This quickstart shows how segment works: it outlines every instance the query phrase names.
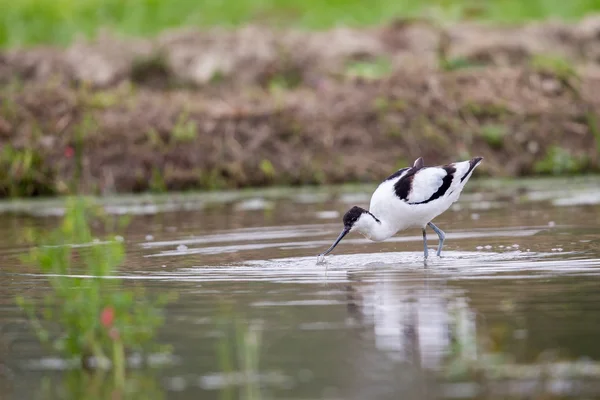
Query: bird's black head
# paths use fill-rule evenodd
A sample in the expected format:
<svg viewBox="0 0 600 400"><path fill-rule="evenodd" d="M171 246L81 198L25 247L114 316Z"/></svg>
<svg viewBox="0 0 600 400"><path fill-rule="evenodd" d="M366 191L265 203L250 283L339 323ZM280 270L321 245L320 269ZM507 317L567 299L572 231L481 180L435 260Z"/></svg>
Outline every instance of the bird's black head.
<svg viewBox="0 0 600 400"><path fill-rule="evenodd" d="M346 229L350 230L358 219L359 219L362 214L367 213L369 212L361 207L355 206L348 210L343 217L343 222L345 229Z"/></svg>
<svg viewBox="0 0 600 400"><path fill-rule="evenodd" d="M343 217L343 221L344 227L336 240L330 248L325 252L319 255L319 259L330 253L337 245L351 230L354 225L359 219L363 214L368 213L368 211L358 206L355 206L348 210Z"/></svg>

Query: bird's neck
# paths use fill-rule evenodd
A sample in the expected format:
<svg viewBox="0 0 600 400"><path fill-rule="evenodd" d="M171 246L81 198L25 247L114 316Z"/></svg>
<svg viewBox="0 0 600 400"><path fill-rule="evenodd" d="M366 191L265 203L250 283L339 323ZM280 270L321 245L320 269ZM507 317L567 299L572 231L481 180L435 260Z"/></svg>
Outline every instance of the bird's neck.
<svg viewBox="0 0 600 400"><path fill-rule="evenodd" d="M382 241L392 236L396 233L391 226L386 221L382 220L375 216L369 213L370 214L365 214L361 217L360 222L357 227L358 232L360 233L368 239L375 241Z"/></svg>

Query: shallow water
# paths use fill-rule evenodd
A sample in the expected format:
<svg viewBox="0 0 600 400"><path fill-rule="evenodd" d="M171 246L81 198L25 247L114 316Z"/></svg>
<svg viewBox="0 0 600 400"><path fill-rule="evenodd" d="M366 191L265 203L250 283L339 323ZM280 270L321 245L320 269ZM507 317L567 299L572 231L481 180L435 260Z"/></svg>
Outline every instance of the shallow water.
<svg viewBox="0 0 600 400"><path fill-rule="evenodd" d="M342 213L353 204L367 206L372 186L317 189L249 191L197 195L117 197L103 200L109 213L134 215L124 239L128 252L120 276L142 283L153 291L177 290L179 299L168 307L167 321L159 340L174 345L174 358L160 369L136 369L132 373L140 383L137 398L210 399L285 399L510 398L600 398L600 177L582 179L501 181L471 181L458 204L435 221L448 234L442 259L434 256L424 265L420 230L407 231L384 243L371 243L354 234L345 238L323 265L316 265L316 255L326 249L339 234ZM16 294L39 297L48 289L44 278L19 262L17 256L28 250L23 243L34 229L53 227L62 211L61 201L2 202L0 267L0 399L71 399L84 398L64 360L56 359L38 345L13 300ZM238 365L225 369L219 348L227 347L235 354L245 351L230 340L231 328L222 322L236 319L249 338L260 338L257 371L240 375ZM438 244L434 232L429 232L430 255Z"/></svg>

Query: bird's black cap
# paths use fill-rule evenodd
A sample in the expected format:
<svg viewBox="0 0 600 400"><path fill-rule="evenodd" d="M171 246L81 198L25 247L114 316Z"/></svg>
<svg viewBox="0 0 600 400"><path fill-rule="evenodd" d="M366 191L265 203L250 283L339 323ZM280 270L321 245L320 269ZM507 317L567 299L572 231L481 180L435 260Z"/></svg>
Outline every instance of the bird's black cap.
<svg viewBox="0 0 600 400"><path fill-rule="evenodd" d="M351 228L361 215L368 212L368 211L360 207L356 206L355 206L346 212L343 218L343 222L345 227L347 228Z"/></svg>

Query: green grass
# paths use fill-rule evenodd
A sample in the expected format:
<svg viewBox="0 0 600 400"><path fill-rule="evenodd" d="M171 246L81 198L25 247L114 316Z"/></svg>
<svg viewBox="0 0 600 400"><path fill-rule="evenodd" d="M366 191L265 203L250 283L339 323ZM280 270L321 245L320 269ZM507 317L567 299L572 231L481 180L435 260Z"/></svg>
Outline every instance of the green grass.
<svg viewBox="0 0 600 400"><path fill-rule="evenodd" d="M405 0L256 0L97 0L0 0L0 47L24 46L38 44L68 44L79 35L94 36L102 27L121 34L140 36L154 35L166 28L186 26L204 27L217 25L230 27L252 22L261 22L283 27L291 26L312 29L321 29L339 25L362 26L380 24L400 16L428 16L448 20L470 17L485 20L510 23L552 17L567 19L579 18L588 13L600 10L600 0L425 0L421 1Z"/></svg>
<svg viewBox="0 0 600 400"><path fill-rule="evenodd" d="M115 381L121 387L125 385L126 351L139 351L158 347L154 341L157 330L164 322L163 307L173 297L171 293L161 293L156 300L148 300L142 287L127 288L122 280L115 277L125 258L125 246L122 238L109 236L103 240L95 240L91 227L104 219L107 232L114 226L123 226L126 220L115 221L104 216L99 208L85 198L75 197L67 199L65 215L61 224L46 238L43 245L34 248L22 259L47 276L50 292L42 302L34 300L25 294L17 296L17 304L26 312L32 327L40 342L75 365L84 368L91 365L89 361L92 355L100 369L112 367ZM73 277L78 274L96 279Z"/></svg>

